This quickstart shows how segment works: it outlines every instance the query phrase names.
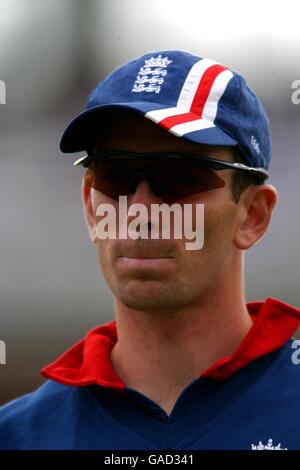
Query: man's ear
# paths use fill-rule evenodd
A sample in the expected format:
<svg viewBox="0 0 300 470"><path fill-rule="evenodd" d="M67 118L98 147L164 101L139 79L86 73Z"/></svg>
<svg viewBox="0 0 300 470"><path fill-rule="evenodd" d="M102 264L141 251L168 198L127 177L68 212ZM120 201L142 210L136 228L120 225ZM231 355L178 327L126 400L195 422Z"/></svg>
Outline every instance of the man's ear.
<svg viewBox="0 0 300 470"><path fill-rule="evenodd" d="M84 214L89 233L92 243L96 243L97 239L96 234L96 217L95 219L93 208L91 194L91 187L86 184L85 179L86 178L83 178L82 185L82 198Z"/></svg>
<svg viewBox="0 0 300 470"><path fill-rule="evenodd" d="M278 197L276 189L270 184L253 185L246 189L242 194L238 204L239 205L238 212L239 221L238 228L235 235L234 242L237 248L244 250L246 250L253 246L257 241L261 239L267 230L270 223L273 209L275 207Z"/></svg>

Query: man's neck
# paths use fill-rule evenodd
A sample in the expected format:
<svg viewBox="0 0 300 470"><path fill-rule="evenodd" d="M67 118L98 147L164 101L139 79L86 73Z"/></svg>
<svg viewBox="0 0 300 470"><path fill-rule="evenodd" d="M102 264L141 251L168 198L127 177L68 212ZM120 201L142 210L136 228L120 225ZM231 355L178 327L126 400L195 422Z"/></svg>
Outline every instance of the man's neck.
<svg viewBox="0 0 300 470"><path fill-rule="evenodd" d="M218 360L234 351L248 332L253 324L241 292L234 297L231 291L231 296L217 295L208 302L197 306L193 305L179 312L174 312L170 315L138 311L128 308L115 299L118 341L114 347L111 354L112 365L126 386L139 391L160 405L167 413L171 412L178 396L184 388Z"/></svg>

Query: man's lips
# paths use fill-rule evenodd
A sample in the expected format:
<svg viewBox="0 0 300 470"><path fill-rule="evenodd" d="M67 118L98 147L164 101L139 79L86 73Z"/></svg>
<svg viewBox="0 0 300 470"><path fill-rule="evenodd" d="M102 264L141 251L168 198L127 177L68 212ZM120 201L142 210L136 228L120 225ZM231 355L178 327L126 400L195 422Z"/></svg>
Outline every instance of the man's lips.
<svg viewBox="0 0 300 470"><path fill-rule="evenodd" d="M152 243L140 240L131 240L121 241L119 240L115 246L115 255L120 269L143 275L146 273L161 273L161 275L174 269L176 265L176 246L169 241L155 240L151 240Z"/></svg>
<svg viewBox="0 0 300 470"><path fill-rule="evenodd" d="M121 265L133 268L149 268L153 267L157 269L158 268L162 268L163 266L167 266L174 263L175 258L173 257L132 257L121 256L117 258L121 264Z"/></svg>
<svg viewBox="0 0 300 470"><path fill-rule="evenodd" d="M138 254L140 255L134 255L136 256L130 255L131 256L123 255L119 256L119 258L132 259L143 259L147 260L156 259L171 259L175 257L171 256L156 256L142 255Z"/></svg>

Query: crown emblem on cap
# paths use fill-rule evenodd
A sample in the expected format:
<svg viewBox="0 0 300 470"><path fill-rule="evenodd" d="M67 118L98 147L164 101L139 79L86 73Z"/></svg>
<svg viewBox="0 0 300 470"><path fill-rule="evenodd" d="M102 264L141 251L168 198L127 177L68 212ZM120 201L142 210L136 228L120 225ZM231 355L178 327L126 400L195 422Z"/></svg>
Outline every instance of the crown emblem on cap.
<svg viewBox="0 0 300 470"><path fill-rule="evenodd" d="M162 57L162 55L160 53L157 57L153 57L153 55L150 59L146 59L145 62L145 66L148 67L166 67L173 62L171 61L173 60L169 60L168 57Z"/></svg>

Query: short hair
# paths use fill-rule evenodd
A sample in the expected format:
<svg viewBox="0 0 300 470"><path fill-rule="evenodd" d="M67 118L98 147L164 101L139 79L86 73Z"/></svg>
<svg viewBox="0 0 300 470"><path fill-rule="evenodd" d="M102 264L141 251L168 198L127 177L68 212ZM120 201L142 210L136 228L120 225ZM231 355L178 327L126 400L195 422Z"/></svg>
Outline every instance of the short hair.
<svg viewBox="0 0 300 470"><path fill-rule="evenodd" d="M231 180L231 195L233 200L238 204L241 195L247 188L253 185L263 184L263 181L255 176L255 175L249 172L241 170L234 170ZM234 162L241 163L246 164L244 165L249 165L246 159L239 150L234 147L233 146L232 151L234 158Z"/></svg>

